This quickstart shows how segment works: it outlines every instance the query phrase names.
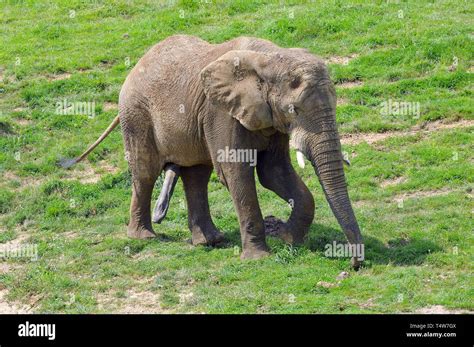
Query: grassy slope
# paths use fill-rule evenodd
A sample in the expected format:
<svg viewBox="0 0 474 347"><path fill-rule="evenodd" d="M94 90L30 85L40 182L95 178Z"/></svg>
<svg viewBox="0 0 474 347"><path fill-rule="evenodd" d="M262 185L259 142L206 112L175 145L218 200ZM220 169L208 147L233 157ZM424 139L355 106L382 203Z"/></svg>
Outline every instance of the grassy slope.
<svg viewBox="0 0 474 347"><path fill-rule="evenodd" d="M216 225L226 233L230 244L224 249L194 248L185 242L189 237L182 187L179 183L167 219L155 229L162 235L162 241L138 241L125 238L130 194L130 179L123 156L121 133L117 130L85 162L74 169L78 176L91 166L100 173L104 162L119 168L113 174L104 173L100 182L86 184L64 179L71 173L54 166L58 157L77 155L104 130L117 111L102 108L104 102L116 102L121 85L129 70L151 45L174 33L194 34L215 43L241 35L264 37L284 47L305 47L322 57L359 55L347 65L330 65L334 82L362 81L364 85L350 89L338 87L338 95L347 102L337 109L341 132L377 132L400 129L438 119L473 119L472 76L472 26L473 6L467 2L451 1L396 3L296 2L284 6L269 2L213 4L185 1L171 6L142 1L130 7L127 1L82 4L78 1L44 3L11 1L0 5L1 36L0 65L4 70L0 98L0 129L5 134L0 137L0 162L3 175L0 188L1 242L7 242L26 233L30 241L39 244L40 259L36 262L8 259L14 270L0 276L0 283L9 289L9 299L35 303L36 312L107 312L134 293L152 293L151 300L159 299L161 306L174 312L324 312L401 312L437 304L452 308L473 309L472 255L473 251L472 219L473 137L472 128L447 130L429 134L392 138L376 145L362 144L344 147L353 157L347 175L357 214L366 240L366 267L331 289L316 285L318 281L334 282L340 271L349 271L349 260L323 257L324 244L344 238L326 203L310 167L298 171L315 195L317 211L306 246L292 250L276 240L268 240L276 256L256 262L241 262L234 249L240 245L238 224L229 195L213 174L209 189L211 209ZM410 116L381 116L379 104L389 99L421 102L421 118ZM71 101L96 101L97 117L55 115L56 102L65 98ZM286 218L290 207L259 186L262 213ZM427 197L407 197L400 209L396 199L410 192L446 189L446 194ZM380 182L398 177L406 179L400 184L381 188ZM50 76L71 73L70 78L52 80ZM457 69L448 72L455 56L459 59ZM98 298L108 297L112 301L98 306Z"/></svg>

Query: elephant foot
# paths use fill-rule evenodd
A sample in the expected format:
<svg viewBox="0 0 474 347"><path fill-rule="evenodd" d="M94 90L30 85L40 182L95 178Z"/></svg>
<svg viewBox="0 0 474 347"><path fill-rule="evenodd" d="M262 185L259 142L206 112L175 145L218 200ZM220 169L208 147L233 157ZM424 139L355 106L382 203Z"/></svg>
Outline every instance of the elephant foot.
<svg viewBox="0 0 474 347"><path fill-rule="evenodd" d="M244 247L243 251L240 257L242 261L243 260L251 260L260 259L266 257L270 255L270 252L265 243L263 246L250 246Z"/></svg>
<svg viewBox="0 0 474 347"><path fill-rule="evenodd" d="M304 243L304 235L300 235L289 228L288 224L277 218L273 216L267 216L264 220L265 230L265 234L269 236L281 238L285 243L293 245L299 245Z"/></svg>
<svg viewBox="0 0 474 347"><path fill-rule="evenodd" d="M222 233L216 229L212 229L208 231L204 232L199 228L195 228L192 231L192 244L195 246L199 245L208 246L215 246L220 244L224 242L225 238L223 233Z"/></svg>
<svg viewBox="0 0 474 347"><path fill-rule="evenodd" d="M354 257L351 258L351 262L352 268L356 271L358 271L360 268L363 262L363 261L360 260Z"/></svg>
<svg viewBox="0 0 474 347"><path fill-rule="evenodd" d="M135 239L149 239L154 238L157 236L153 230L154 229L149 229L142 227L137 227L129 226L128 229L127 233L128 237Z"/></svg>

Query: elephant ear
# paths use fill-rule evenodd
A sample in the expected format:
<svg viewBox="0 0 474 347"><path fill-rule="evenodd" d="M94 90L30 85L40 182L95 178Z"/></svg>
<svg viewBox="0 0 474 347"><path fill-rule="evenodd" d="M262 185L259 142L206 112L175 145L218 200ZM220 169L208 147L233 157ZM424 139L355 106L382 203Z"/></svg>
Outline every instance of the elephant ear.
<svg viewBox="0 0 474 347"><path fill-rule="evenodd" d="M272 117L271 110L265 99L262 90L264 89L263 82L264 69L269 65L269 57L262 53L245 50L236 50L228 52L209 64L202 70L200 75L205 93L212 103L220 108L226 113L237 119L246 129L253 131L268 128L272 126Z"/></svg>

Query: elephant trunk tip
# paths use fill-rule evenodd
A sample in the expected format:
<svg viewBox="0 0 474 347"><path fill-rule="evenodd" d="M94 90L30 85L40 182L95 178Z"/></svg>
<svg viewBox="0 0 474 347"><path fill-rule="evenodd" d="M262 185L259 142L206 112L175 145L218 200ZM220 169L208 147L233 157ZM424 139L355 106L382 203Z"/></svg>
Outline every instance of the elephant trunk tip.
<svg viewBox="0 0 474 347"><path fill-rule="evenodd" d="M77 163L79 161L75 158L63 158L58 161L57 164L58 165L63 168L66 169L70 168L71 167Z"/></svg>
<svg viewBox="0 0 474 347"><path fill-rule="evenodd" d="M153 214L152 221L153 223L160 224L165 217L166 215L166 213L160 212L161 213L157 213Z"/></svg>

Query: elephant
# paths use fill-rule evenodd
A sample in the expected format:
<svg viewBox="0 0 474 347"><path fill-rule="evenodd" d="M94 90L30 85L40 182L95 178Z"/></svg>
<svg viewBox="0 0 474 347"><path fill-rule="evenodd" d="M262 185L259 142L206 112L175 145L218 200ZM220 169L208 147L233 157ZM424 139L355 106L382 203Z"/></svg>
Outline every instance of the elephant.
<svg viewBox="0 0 474 347"><path fill-rule="evenodd" d="M229 191L239 220L242 248L241 259L257 259L271 254L265 238L265 222L258 202L255 178L257 176L262 186L272 191L287 202L292 201L293 208L287 221L277 223L279 236L288 243L299 244L304 242L314 217L315 204L312 194L293 168L290 158L290 146L297 150L299 163L303 156L312 164L330 207L351 246L363 245L362 235L349 198L343 164L344 160L336 123L336 92L324 61L307 50L299 48L282 48L267 40L249 37L240 37L218 44L212 44L194 36L176 35L167 38L154 46L142 57L128 75L119 94L119 114L98 140L81 157L63 162L64 166L70 166L81 160L120 123L123 134L126 155L132 178L132 191L128 237L140 239L152 238L156 235L152 227L151 208L152 189L164 169L167 177L155 211L154 222L159 222L165 215L174 185L179 175L183 183L188 210L188 226L192 235L192 243L212 246L223 242L224 236L216 227L211 218L208 200L208 182L214 168L220 181ZM252 151L256 154L256 166L244 160L223 160L218 156L224 149ZM362 262L352 256L352 266L357 269Z"/></svg>

